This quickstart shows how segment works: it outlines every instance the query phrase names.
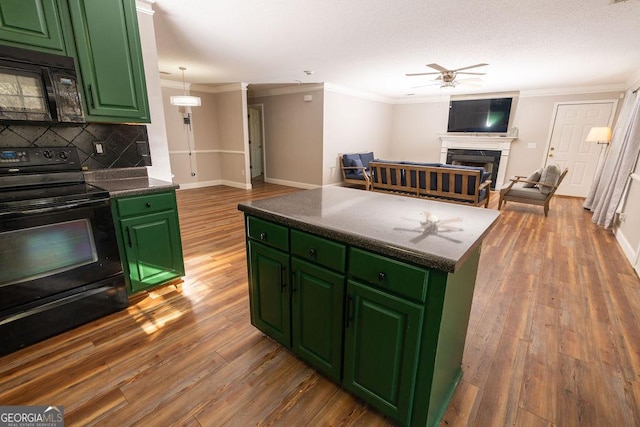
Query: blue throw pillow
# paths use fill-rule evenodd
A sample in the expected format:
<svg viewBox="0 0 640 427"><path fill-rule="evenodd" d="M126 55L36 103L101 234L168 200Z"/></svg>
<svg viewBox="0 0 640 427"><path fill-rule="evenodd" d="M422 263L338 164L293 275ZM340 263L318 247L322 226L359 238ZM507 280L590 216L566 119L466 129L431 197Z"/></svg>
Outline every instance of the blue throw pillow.
<svg viewBox="0 0 640 427"><path fill-rule="evenodd" d="M359 158L357 159L353 159L350 166L355 167L364 167L363 162ZM362 176L363 172L362 169L353 169L350 171L357 175Z"/></svg>

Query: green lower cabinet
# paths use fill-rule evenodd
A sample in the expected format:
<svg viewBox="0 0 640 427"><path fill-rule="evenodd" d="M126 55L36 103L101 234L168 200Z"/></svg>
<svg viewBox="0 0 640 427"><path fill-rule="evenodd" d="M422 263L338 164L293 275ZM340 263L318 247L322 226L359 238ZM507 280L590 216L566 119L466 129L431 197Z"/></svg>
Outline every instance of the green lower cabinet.
<svg viewBox="0 0 640 427"><path fill-rule="evenodd" d="M250 311L252 324L266 334L287 347L291 347L291 309L289 287L289 254L253 241L248 242L248 256L250 276Z"/></svg>
<svg viewBox="0 0 640 427"><path fill-rule="evenodd" d="M174 220L174 212L170 211L152 214L137 218L126 219L121 221L122 231L126 238L125 249L132 292L136 292L144 289L162 284L184 275L181 246L176 222Z"/></svg>
<svg viewBox="0 0 640 427"><path fill-rule="evenodd" d="M347 298L346 309L348 318L345 331L344 368L343 384L346 389L359 396L385 414L403 424L408 424L411 411L418 359L418 351L420 340L423 308L416 304L350 280L347 289Z"/></svg>
<svg viewBox="0 0 640 427"><path fill-rule="evenodd" d="M184 276L185 272L176 201L175 191L138 196L117 198L112 201L112 210L116 227L119 231L117 235L125 277L130 294L154 287Z"/></svg>
<svg viewBox="0 0 640 427"><path fill-rule="evenodd" d="M439 424L462 375L462 359L480 253L479 246L454 273L425 268L406 261L389 257L263 219L247 216L247 240L251 321L254 326L289 348L310 365L400 425L435 427Z"/></svg>
<svg viewBox="0 0 640 427"><path fill-rule="evenodd" d="M344 324L343 319L344 284L345 280L344 276L293 257L291 262L293 275L292 300L292 350L303 359L330 378L336 381L340 381L342 372L342 345Z"/></svg>
<svg viewBox="0 0 640 427"><path fill-rule="evenodd" d="M64 40L58 0L0 0L0 44L4 44L28 49L63 55L67 53Z"/></svg>

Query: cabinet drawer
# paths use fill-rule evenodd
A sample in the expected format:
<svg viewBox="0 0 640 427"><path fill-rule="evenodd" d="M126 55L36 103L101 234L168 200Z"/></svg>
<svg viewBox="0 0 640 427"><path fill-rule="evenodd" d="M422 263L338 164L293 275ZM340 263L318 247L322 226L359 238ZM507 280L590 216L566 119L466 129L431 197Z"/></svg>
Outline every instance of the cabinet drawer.
<svg viewBox="0 0 640 427"><path fill-rule="evenodd" d="M427 270L408 264L364 251L359 249L351 248L350 251L349 269L349 274L373 286L410 298L424 302L426 297L428 274Z"/></svg>
<svg viewBox="0 0 640 427"><path fill-rule="evenodd" d="M117 198L115 201L117 205L119 216L122 217L157 212L167 210L176 209L175 193L171 192L166 193L161 193L137 196L121 198Z"/></svg>
<svg viewBox="0 0 640 427"><path fill-rule="evenodd" d="M291 253L296 256L337 271L340 272L345 272L346 248L344 245L337 243L327 239L296 230L291 230Z"/></svg>
<svg viewBox="0 0 640 427"><path fill-rule="evenodd" d="M288 228L253 217L248 217L248 228L247 232L249 237L269 245L285 251L289 251Z"/></svg>

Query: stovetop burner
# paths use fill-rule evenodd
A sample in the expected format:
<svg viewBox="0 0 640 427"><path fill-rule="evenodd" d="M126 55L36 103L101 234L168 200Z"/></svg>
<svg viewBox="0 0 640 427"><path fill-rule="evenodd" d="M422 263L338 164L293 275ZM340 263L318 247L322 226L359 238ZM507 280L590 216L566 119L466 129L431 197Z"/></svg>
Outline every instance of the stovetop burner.
<svg viewBox="0 0 640 427"><path fill-rule="evenodd" d="M77 149L73 147L65 147L61 148L52 147L48 148L9 148L0 150L0 216L48 208L69 206L84 202L109 199L108 191L86 183L82 172Z"/></svg>

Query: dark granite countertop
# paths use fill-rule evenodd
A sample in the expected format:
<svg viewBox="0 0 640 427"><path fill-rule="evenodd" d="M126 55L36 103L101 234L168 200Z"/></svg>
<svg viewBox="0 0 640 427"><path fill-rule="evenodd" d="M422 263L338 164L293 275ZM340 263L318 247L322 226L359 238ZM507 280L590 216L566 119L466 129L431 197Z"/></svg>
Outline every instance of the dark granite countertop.
<svg viewBox="0 0 640 427"><path fill-rule="evenodd" d="M426 267L454 273L474 249L478 247L499 216L499 211L417 198L339 187L328 187L238 204L238 209L248 214L332 239Z"/></svg>
<svg viewBox="0 0 640 427"><path fill-rule="evenodd" d="M108 191L112 197L131 196L178 189L178 185L168 182L148 177L146 167L136 167L132 168L126 168L104 169L84 172L85 180L89 183Z"/></svg>

